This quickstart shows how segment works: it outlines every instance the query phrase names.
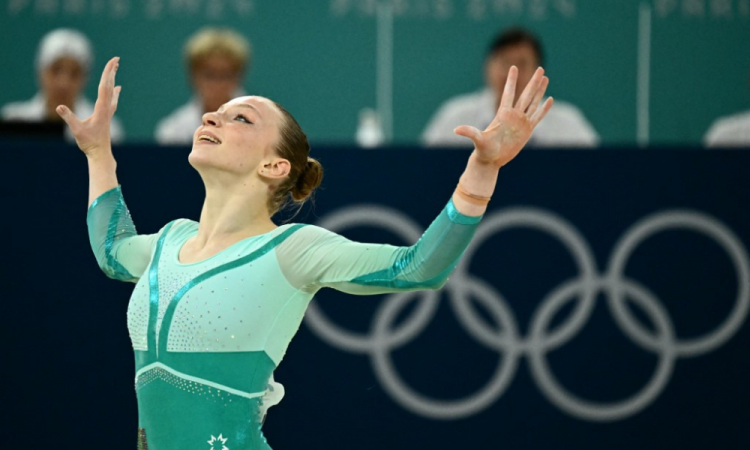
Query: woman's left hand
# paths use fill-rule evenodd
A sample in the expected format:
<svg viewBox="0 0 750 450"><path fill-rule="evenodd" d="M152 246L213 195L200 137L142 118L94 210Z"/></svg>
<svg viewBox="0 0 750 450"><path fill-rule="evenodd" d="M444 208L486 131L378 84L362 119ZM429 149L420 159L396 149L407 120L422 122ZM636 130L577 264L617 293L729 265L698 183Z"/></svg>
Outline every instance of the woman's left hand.
<svg viewBox="0 0 750 450"><path fill-rule="evenodd" d="M539 107L550 80L545 76L543 68L539 67L517 101L515 101L516 86L518 75L518 70L514 65L510 70L498 110L494 119L483 132L471 126L464 125L456 128L453 133L470 138L475 144L475 156L479 162L490 164L498 169L512 160L520 151L528 141L534 128L538 125L553 105L553 98L549 98Z"/></svg>

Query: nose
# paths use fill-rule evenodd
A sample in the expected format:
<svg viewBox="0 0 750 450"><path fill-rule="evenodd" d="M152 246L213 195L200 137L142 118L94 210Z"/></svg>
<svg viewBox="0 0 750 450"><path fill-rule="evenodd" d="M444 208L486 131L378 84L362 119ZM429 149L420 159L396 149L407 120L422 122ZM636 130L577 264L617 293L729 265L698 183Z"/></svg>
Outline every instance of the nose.
<svg viewBox="0 0 750 450"><path fill-rule="evenodd" d="M220 123L218 115L216 112L208 112L210 113L205 113L202 117L202 123L205 127L205 125L209 125L217 127L220 126Z"/></svg>

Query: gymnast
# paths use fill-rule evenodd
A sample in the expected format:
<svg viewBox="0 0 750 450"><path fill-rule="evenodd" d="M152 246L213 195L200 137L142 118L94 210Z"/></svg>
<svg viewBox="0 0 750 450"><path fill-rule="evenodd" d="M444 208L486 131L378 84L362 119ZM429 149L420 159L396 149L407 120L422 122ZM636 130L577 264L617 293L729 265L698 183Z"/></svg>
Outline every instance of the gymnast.
<svg viewBox="0 0 750 450"><path fill-rule="evenodd" d="M88 161L90 186L87 222L91 246L101 269L113 279L135 283L126 317L136 361L135 381L139 415L138 449L182 450L206 446L236 450L271 449L260 429L269 406L278 402L284 390L271 378L302 320L307 305L319 289L328 287L356 295L441 288L469 243L495 189L499 169L515 158L553 104L551 97L542 102L549 81L540 67L516 100L517 68L511 67L497 114L485 131L462 125L454 133L472 140L475 146L451 199L416 244L408 247L358 243L316 226L292 223L276 226L272 216L288 204L302 204L322 181L322 166L310 156L307 138L294 118L281 105L260 96L237 97L202 117L202 125L195 130L189 161L203 179L206 194L199 222L183 219L174 220L152 235L138 235L123 199L110 142L110 122L117 107L121 87L114 84L120 58L112 58L103 69L93 116L81 121L66 105L55 108L70 128Z"/></svg>

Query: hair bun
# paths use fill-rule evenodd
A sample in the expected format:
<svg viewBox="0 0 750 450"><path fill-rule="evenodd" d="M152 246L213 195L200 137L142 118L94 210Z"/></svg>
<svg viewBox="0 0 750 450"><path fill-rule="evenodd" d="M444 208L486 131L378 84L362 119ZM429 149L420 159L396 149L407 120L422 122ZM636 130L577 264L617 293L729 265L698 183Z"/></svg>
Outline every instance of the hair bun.
<svg viewBox="0 0 750 450"><path fill-rule="evenodd" d="M323 177L323 169L321 164L314 158L308 157L307 162L291 192L292 197L295 202L303 202L311 196L315 188L319 186Z"/></svg>

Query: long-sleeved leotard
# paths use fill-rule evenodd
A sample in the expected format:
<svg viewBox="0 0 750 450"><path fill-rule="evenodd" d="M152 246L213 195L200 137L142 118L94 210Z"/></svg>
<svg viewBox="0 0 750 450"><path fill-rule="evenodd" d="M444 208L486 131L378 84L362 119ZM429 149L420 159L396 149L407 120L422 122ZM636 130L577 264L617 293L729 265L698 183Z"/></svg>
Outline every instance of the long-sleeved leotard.
<svg viewBox="0 0 750 450"><path fill-rule="evenodd" d="M135 381L139 414L139 449L168 450L207 448L239 450L270 449L261 432L263 398L269 381L300 324L307 306L318 289L328 287L358 295L441 287L469 243L480 217L468 217L457 211L451 200L415 245L408 247L357 243L314 225L286 224L270 232L245 239L201 262L180 264L178 254L186 240L198 233L198 223L188 220L174 220L154 235L137 235L119 187L102 194L89 208L87 219L91 244L100 267L109 277L136 283L128 308L127 321L136 360Z"/></svg>

